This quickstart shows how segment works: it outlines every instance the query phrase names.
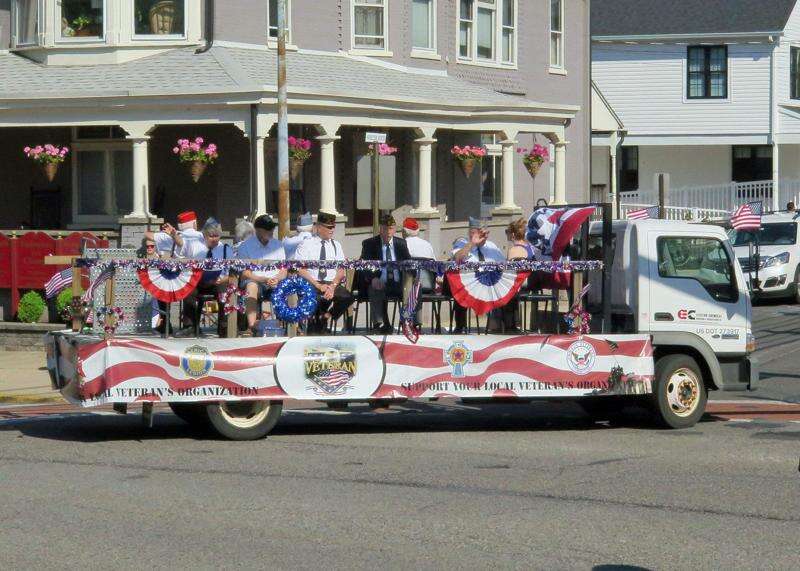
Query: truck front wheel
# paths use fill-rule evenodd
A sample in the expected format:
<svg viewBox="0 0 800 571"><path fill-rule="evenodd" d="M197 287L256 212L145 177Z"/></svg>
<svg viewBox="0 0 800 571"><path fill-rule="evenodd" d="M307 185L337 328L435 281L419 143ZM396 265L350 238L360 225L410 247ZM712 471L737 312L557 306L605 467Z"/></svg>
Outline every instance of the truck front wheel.
<svg viewBox="0 0 800 571"><path fill-rule="evenodd" d="M207 405L207 412L210 425L223 437L233 440L255 440L263 438L272 430L277 423L282 411L282 401L257 400L255 401L238 401L214 403Z"/></svg>
<svg viewBox="0 0 800 571"><path fill-rule="evenodd" d="M660 424L670 428L687 428L696 424L704 413L707 400L707 392L700 368L694 358L682 354L666 355L657 361L655 369L655 377L651 402Z"/></svg>

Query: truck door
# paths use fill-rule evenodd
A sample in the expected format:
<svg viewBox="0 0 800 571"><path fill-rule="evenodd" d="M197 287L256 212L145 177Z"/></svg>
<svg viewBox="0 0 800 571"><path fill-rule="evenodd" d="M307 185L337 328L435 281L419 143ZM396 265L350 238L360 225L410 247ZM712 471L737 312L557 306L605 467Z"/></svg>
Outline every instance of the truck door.
<svg viewBox="0 0 800 571"><path fill-rule="evenodd" d="M718 236L683 233L666 234L659 232L650 232L648 237L649 261L649 323L651 331L694 333L702 338L717 352L744 353L746 348L749 306L746 294L742 294L741 272L737 272L727 241Z"/></svg>

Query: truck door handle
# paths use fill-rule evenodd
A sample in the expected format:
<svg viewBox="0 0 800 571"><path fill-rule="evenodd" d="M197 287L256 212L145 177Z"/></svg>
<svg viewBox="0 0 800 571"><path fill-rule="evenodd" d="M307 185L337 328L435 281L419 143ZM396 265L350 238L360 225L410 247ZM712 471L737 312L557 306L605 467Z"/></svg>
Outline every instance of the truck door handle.
<svg viewBox="0 0 800 571"><path fill-rule="evenodd" d="M671 313L661 312L659 313L655 313L655 321L674 321L674 317Z"/></svg>

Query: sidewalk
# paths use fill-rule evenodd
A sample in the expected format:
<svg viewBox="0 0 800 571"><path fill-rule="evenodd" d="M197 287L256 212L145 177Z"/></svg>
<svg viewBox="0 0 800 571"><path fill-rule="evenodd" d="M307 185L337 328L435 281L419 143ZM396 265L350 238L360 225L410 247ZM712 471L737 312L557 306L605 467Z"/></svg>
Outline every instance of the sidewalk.
<svg viewBox="0 0 800 571"><path fill-rule="evenodd" d="M63 401L59 393L51 389L49 374L45 366L45 359L44 350L38 351L0 351L0 402L29 403Z"/></svg>

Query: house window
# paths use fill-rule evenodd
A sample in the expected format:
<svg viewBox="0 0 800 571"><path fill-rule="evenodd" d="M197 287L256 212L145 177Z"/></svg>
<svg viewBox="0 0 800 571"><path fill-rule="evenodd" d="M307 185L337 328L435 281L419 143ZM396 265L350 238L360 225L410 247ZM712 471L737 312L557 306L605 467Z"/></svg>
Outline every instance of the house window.
<svg viewBox="0 0 800 571"><path fill-rule="evenodd" d="M791 46L791 69L790 73L791 95L790 95L792 99L800 99L800 47Z"/></svg>
<svg viewBox="0 0 800 571"><path fill-rule="evenodd" d="M14 5L15 13L14 21L15 23L15 41L16 45L29 45L37 43L38 25L37 21L38 13L38 0L16 0Z"/></svg>
<svg viewBox="0 0 800 571"><path fill-rule="evenodd" d="M550 67L564 69L564 49L563 4L562 0L550 0Z"/></svg>
<svg viewBox="0 0 800 571"><path fill-rule="evenodd" d="M278 37L278 4L279 0L269 0L268 17L268 37L270 40L277 41ZM289 40L291 25L290 27L291 0L286 0L286 12L285 16L286 20L287 36L287 43Z"/></svg>
<svg viewBox="0 0 800 571"><path fill-rule="evenodd" d="M413 49L434 51L436 50L435 39L435 0L412 0L412 45Z"/></svg>
<svg viewBox="0 0 800 571"><path fill-rule="evenodd" d="M77 194L75 208L76 221L93 221L112 220L131 211L133 207L133 173L132 150L123 148L112 149L103 148L99 145L89 145L75 152Z"/></svg>
<svg viewBox="0 0 800 571"><path fill-rule="evenodd" d="M133 4L134 28L134 35L151 37L155 38L169 36L173 37L178 36L182 38L185 34L185 22L186 4L185 0L135 0Z"/></svg>
<svg viewBox="0 0 800 571"><path fill-rule="evenodd" d="M502 148L497 142L497 137L492 134L481 136L481 144L487 149L487 155L481 163L481 216L488 216L493 208L501 203L502 179Z"/></svg>
<svg viewBox="0 0 800 571"><path fill-rule="evenodd" d="M62 0L57 3L60 25L60 38L65 39L101 39L104 35L104 26L105 4L104 0Z"/></svg>
<svg viewBox="0 0 800 571"><path fill-rule="evenodd" d="M737 182L763 181L772 179L772 147L768 145L761 146L733 146L732 174L732 180Z"/></svg>
<svg viewBox="0 0 800 571"><path fill-rule="evenodd" d="M638 190L639 186L639 148L634 146L621 147L619 188L621 192L629 192Z"/></svg>
<svg viewBox="0 0 800 571"><path fill-rule="evenodd" d="M516 0L461 0L459 6L459 57L463 60L513 64L515 60L516 48Z"/></svg>
<svg viewBox="0 0 800 571"><path fill-rule="evenodd" d="M728 65L727 46L689 46L688 51L687 80L687 98L692 99L723 99L728 97Z"/></svg>
<svg viewBox="0 0 800 571"><path fill-rule="evenodd" d="M354 32L353 39L355 48L375 50L386 50L387 44L386 34L388 13L387 8L388 0L353 0L353 28Z"/></svg>

